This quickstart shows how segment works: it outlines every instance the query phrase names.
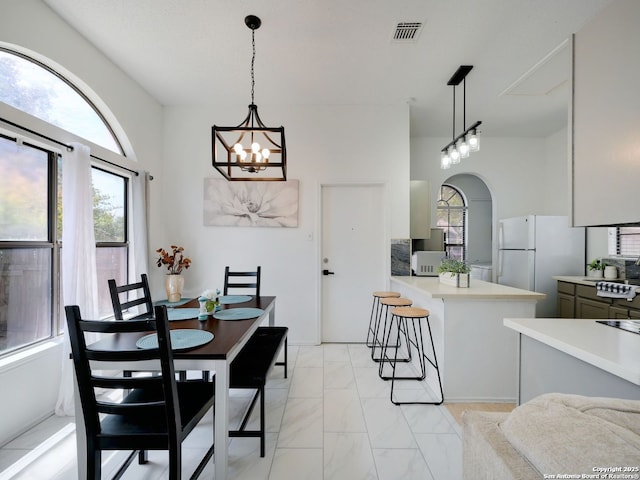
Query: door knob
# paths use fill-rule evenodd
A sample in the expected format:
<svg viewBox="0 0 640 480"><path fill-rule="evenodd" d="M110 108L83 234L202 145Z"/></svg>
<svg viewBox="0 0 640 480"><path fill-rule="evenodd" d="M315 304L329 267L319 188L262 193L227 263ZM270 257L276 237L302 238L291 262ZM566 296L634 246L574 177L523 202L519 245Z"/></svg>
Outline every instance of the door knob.
<svg viewBox="0 0 640 480"><path fill-rule="evenodd" d="M327 270L329 269L324 269L322 272L324 276L329 275L333 275L334 273L334 272Z"/></svg>

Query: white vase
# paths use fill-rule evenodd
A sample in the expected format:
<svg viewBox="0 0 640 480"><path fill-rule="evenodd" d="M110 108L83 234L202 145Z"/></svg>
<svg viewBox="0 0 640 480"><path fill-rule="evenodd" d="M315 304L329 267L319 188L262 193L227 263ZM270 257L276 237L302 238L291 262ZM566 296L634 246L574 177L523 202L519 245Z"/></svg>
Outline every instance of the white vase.
<svg viewBox="0 0 640 480"><path fill-rule="evenodd" d="M605 266L604 274L604 278L607 279L616 279L618 276L617 267L613 266Z"/></svg>
<svg viewBox="0 0 640 480"><path fill-rule="evenodd" d="M440 283L457 287L464 288L468 288L470 275L469 273L461 273L445 272L439 274Z"/></svg>
<svg viewBox="0 0 640 480"><path fill-rule="evenodd" d="M587 270L587 277L594 278L603 278L603 270L590 270L588 267Z"/></svg>
<svg viewBox="0 0 640 480"><path fill-rule="evenodd" d="M167 296L167 300L170 302L178 302L182 297L182 293L184 285L184 278L179 274L168 274L165 278L165 288Z"/></svg>

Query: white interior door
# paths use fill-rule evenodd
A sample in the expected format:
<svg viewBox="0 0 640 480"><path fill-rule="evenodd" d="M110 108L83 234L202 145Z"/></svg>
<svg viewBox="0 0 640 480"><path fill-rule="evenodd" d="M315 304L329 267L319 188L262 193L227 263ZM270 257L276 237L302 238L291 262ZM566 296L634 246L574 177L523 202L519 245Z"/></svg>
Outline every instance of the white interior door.
<svg viewBox="0 0 640 480"><path fill-rule="evenodd" d="M321 338L323 342L365 342L367 334L373 291L383 290L386 283L383 208L383 196L384 190L382 185L347 185L343 186L322 186L322 223L321 280L322 313Z"/></svg>

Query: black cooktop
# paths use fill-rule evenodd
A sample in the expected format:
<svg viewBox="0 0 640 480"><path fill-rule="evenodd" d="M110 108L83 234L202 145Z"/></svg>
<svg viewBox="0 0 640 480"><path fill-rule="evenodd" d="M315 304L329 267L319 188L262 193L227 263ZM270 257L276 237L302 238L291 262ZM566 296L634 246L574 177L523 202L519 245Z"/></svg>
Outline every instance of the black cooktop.
<svg viewBox="0 0 640 480"><path fill-rule="evenodd" d="M640 320L610 320L608 321L596 321L599 323L617 328L638 334L640 334Z"/></svg>

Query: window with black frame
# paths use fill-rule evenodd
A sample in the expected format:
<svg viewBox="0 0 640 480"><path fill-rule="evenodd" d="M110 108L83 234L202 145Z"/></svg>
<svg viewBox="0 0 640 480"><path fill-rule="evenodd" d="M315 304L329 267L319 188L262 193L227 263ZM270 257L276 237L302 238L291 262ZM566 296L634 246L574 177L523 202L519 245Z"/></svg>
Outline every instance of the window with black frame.
<svg viewBox="0 0 640 480"><path fill-rule="evenodd" d="M60 318L61 291L60 286L60 259L62 232L62 163L57 151L46 146L54 144L65 145L55 139L19 125L19 120L10 117L1 119L0 148L0 356L40 342L61 333L64 319ZM40 61L21 53L0 46L0 101L50 124L48 132L68 132L120 155L124 155L122 147L105 118L83 92L58 72ZM106 280L114 277L119 284L127 283L128 263L128 247L127 218L129 187L129 177L117 173L118 167L108 170L93 166L92 171L93 195L86 202L92 202L94 215L100 316L105 317L113 314Z"/></svg>
<svg viewBox="0 0 640 480"><path fill-rule="evenodd" d="M57 155L53 152L25 143L19 143L8 137L0 135L0 354L17 349L51 337L54 331L54 294L58 289L57 278L54 274L55 256L56 202L56 187Z"/></svg>
<svg viewBox="0 0 640 480"><path fill-rule="evenodd" d="M464 261L466 258L466 236L467 214L468 209L464 197L460 191L454 187L450 185L443 184L440 189L440 193L437 205L437 227L444 230L445 243L444 247L448 257Z"/></svg>
<svg viewBox="0 0 640 480"><path fill-rule="evenodd" d="M115 279L118 285L127 284L128 247L127 220L127 202L128 178L94 167L92 171L94 225L96 244L96 256L99 305L99 314L101 318L112 315L113 311L108 288L108 279Z"/></svg>

